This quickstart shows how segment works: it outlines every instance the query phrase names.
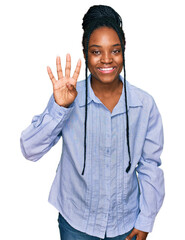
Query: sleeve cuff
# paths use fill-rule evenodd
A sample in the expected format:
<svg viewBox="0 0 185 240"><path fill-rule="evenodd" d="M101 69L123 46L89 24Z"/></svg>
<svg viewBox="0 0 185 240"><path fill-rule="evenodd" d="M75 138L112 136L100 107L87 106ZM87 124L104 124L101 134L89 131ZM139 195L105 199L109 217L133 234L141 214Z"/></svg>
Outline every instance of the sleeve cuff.
<svg viewBox="0 0 185 240"><path fill-rule="evenodd" d="M55 119L59 120L59 122L62 118L63 120L67 119L73 110L74 108L74 102L67 108L60 106L55 102L53 95L52 96L49 102L48 107L48 111L51 116Z"/></svg>
<svg viewBox="0 0 185 240"><path fill-rule="evenodd" d="M152 232L153 227L155 219L152 219L148 217L143 216L140 214L139 214L134 227L139 230L141 231L148 232Z"/></svg>

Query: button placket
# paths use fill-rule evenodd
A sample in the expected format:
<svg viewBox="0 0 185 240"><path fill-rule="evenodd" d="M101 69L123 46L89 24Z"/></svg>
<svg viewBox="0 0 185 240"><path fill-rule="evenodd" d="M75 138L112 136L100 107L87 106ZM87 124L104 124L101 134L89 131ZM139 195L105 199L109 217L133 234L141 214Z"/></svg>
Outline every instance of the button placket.
<svg viewBox="0 0 185 240"><path fill-rule="evenodd" d="M106 118L106 123L105 127L106 133L104 153L104 157L105 171L105 183L106 199L106 204L105 202L106 209L104 217L105 217L106 221L108 220L108 216L110 203L110 170L111 152L111 116L110 112L108 112Z"/></svg>

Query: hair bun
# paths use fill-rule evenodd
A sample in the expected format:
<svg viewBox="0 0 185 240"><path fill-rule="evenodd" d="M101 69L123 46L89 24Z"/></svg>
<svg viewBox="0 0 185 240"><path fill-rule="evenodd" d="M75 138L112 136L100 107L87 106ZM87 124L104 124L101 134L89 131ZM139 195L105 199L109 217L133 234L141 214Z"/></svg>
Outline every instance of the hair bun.
<svg viewBox="0 0 185 240"><path fill-rule="evenodd" d="M103 5L95 5L91 7L90 7L86 14L84 15L83 20L82 27L84 31L92 24L92 22L100 20L100 22L103 17L103 19L110 18L121 28L122 28L122 20L120 16L114 9L109 6Z"/></svg>

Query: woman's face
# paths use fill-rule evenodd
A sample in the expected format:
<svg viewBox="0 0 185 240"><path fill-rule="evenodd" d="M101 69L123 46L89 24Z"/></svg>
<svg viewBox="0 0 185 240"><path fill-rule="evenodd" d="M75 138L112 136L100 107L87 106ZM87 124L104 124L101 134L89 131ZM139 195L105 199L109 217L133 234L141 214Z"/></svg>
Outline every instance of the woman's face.
<svg viewBox="0 0 185 240"><path fill-rule="evenodd" d="M97 80L103 83L110 83L114 81L119 79L119 74L121 73L123 66L123 62L122 51L120 41L118 36L115 30L111 28L105 27L101 27L93 31L90 37L88 51L88 67L92 75L92 80Z"/></svg>

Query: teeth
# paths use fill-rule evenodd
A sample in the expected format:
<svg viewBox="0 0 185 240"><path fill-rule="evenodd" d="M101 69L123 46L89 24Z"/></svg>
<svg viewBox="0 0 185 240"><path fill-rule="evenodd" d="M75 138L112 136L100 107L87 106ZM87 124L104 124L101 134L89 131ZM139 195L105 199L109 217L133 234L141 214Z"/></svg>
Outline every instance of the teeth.
<svg viewBox="0 0 185 240"><path fill-rule="evenodd" d="M112 68L100 68L100 70L105 71L109 70L107 71L112 70L113 70L113 66Z"/></svg>

